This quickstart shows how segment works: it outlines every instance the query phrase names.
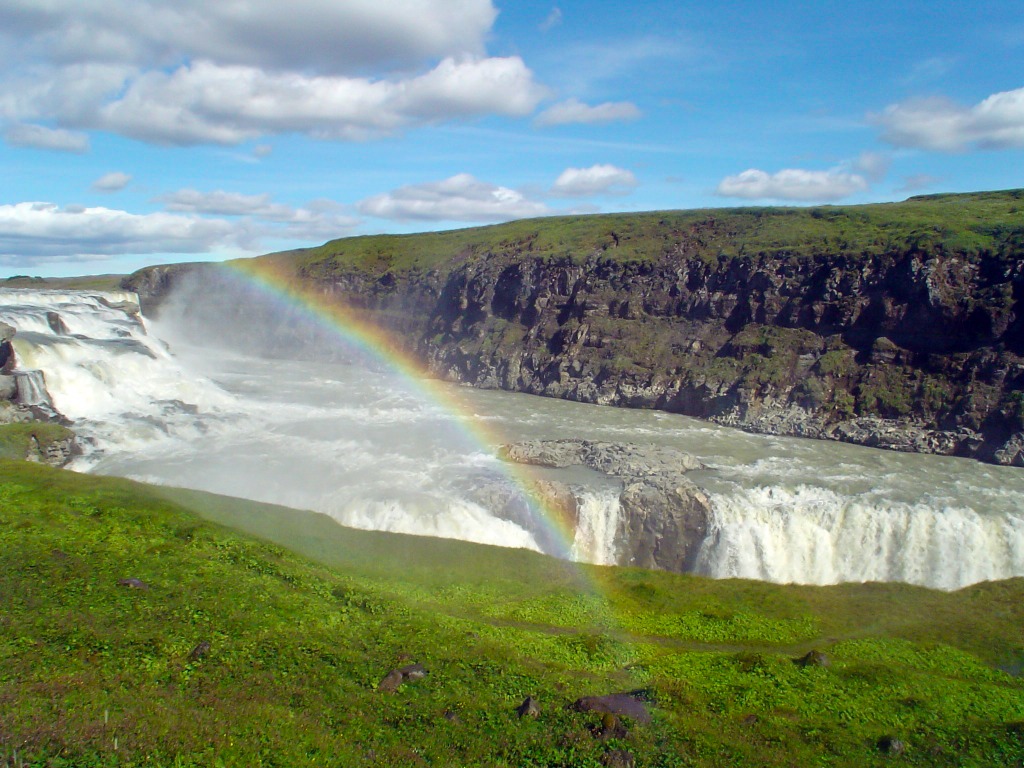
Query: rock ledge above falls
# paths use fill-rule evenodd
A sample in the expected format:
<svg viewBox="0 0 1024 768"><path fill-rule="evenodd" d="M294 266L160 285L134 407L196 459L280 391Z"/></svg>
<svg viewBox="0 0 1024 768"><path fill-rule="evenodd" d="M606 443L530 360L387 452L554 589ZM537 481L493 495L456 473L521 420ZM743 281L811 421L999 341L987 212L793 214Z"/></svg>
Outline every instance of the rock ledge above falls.
<svg viewBox="0 0 1024 768"><path fill-rule="evenodd" d="M585 466L622 481L620 496L620 513L615 534L617 564L682 572L693 571L700 546L707 534L712 512L710 499L705 492L685 476L686 472L705 468L693 455L669 447L628 443L568 439L527 441L502 446L499 455L505 460L521 464L554 468ZM552 493L550 482L544 482L547 492ZM559 495L572 492L565 487Z"/></svg>

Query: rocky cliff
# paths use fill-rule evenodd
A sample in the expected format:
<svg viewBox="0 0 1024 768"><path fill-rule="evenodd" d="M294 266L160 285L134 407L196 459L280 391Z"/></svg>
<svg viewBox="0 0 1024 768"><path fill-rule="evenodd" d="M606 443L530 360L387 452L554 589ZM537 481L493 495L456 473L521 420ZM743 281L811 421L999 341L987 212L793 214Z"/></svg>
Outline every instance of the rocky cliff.
<svg viewBox="0 0 1024 768"><path fill-rule="evenodd" d="M844 440L887 448L960 455L1024 467L1024 191L915 198L900 204L814 209L742 209L548 219L429 235L338 240L319 248L268 257L317 290L324 301L343 302L393 332L438 375L469 384L617 406L665 409L759 432ZM157 269L134 274L125 284L153 304L189 269Z"/></svg>

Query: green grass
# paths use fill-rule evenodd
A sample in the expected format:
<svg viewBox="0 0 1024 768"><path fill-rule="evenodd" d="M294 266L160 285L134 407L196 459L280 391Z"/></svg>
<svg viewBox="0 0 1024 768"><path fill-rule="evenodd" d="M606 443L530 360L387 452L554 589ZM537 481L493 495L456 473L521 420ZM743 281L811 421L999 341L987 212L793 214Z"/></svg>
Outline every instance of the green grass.
<svg viewBox="0 0 1024 768"><path fill-rule="evenodd" d="M58 424L43 422L26 422L0 425L0 459L25 459L31 456L37 456L49 445L68 439L74 435L71 430Z"/></svg>
<svg viewBox="0 0 1024 768"><path fill-rule="evenodd" d="M845 254L858 258L916 249L928 252L942 251L972 256L1009 253L1024 247L1024 189L998 192L921 196L903 202L850 206L731 208L550 217L442 232L401 235L374 235L333 240L319 247L270 255L264 258L293 262L306 277L323 279L354 268L375 274L407 270L450 269L465 261L496 253L578 261L595 254L619 261L653 261L665 257L698 256L708 261L768 255L779 258L807 258L827 254Z"/></svg>
<svg viewBox="0 0 1024 768"><path fill-rule="evenodd" d="M17 275L0 280L0 288L15 288L85 290L114 291L122 290L121 285L124 275L102 275L71 277L49 278L36 277L23 275Z"/></svg>
<svg viewBox="0 0 1024 768"><path fill-rule="evenodd" d="M985 584L950 594L888 583L818 588L708 579L632 569L578 567L535 554L449 541L343 529L321 516L187 491L154 488L122 480L78 475L19 462L0 462L0 765L67 766L407 766L597 766L612 749L629 749L639 766L726 766L1017 765L1024 757L1024 681L1000 669L1019 671L1024 658L1024 579ZM601 717L568 708L577 697L647 687L656 701L649 726L626 721L627 733L600 739ZM389 669L413 661L422 662L430 674L390 695L374 690ZM813 647L830 654L831 667L802 669L791 661ZM542 707L538 719L518 720L513 709L530 694ZM876 744L887 735L907 744L901 757L884 755ZM204 639L211 649L199 659L189 654ZM143 580L148 590L120 585L127 577Z"/></svg>

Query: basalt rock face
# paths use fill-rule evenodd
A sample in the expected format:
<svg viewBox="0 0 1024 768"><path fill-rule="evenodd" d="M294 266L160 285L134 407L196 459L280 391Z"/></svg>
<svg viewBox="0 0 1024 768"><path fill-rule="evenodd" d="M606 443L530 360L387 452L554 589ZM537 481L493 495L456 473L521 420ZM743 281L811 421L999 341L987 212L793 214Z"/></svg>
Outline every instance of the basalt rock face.
<svg viewBox="0 0 1024 768"><path fill-rule="evenodd" d="M838 234L821 249L768 250L712 255L707 244L725 242L731 234L711 216L687 228L663 232L656 251L625 259L615 253L620 240L613 231L600 248L558 255L533 253L528 238L455 254L439 266L394 267L390 262L351 264L295 261L296 272L327 301L341 301L394 333L440 377L469 384L601 404L669 410L759 432L842 440L900 450L959 455L1024 467L1024 273L1024 228L1008 231L994 250L970 252L906 241L874 253L849 252Z"/></svg>
<svg viewBox="0 0 1024 768"><path fill-rule="evenodd" d="M544 260L499 253L461 265L447 274L399 274L371 281L364 276L333 281L326 289L357 304L404 337L439 376L464 383L607 405L664 409L764 433L835 439L900 450L959 455L1022 465L1021 453L1012 449L1024 436L1024 262L975 262L956 255L909 253L863 259L841 256L784 259L774 256L710 263L681 251L656 262L618 262L595 254L582 260Z"/></svg>

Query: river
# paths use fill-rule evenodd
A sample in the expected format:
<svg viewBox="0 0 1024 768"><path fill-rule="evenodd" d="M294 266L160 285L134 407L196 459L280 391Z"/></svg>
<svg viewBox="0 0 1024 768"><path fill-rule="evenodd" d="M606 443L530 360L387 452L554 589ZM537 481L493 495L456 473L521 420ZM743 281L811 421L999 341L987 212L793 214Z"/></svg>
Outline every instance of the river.
<svg viewBox="0 0 1024 768"><path fill-rule="evenodd" d="M133 294L0 290L0 319L18 328L14 343L21 370L42 370L53 406L72 419L87 448L71 469L187 487L321 512L348 526L444 537L558 553L542 520L532 524L498 518L475 491L482 485L516 483L495 453L499 443L530 439L577 438L668 445L696 455L708 468L688 475L712 497L713 520L698 557L698 571L711 576L822 584L850 581L899 581L945 589L1024 574L1024 471L961 459L889 452L846 444L754 435L663 412L610 408L419 380L337 340L338 349L317 359L263 358L249 350L260 348L261 328L225 330L205 317L199 332L186 307L162 313L159 323L136 317ZM592 562L615 563L617 494L612 482L593 473L565 470L565 478L584 488L579 527L568 556ZM252 344L217 343L251 333Z"/></svg>

